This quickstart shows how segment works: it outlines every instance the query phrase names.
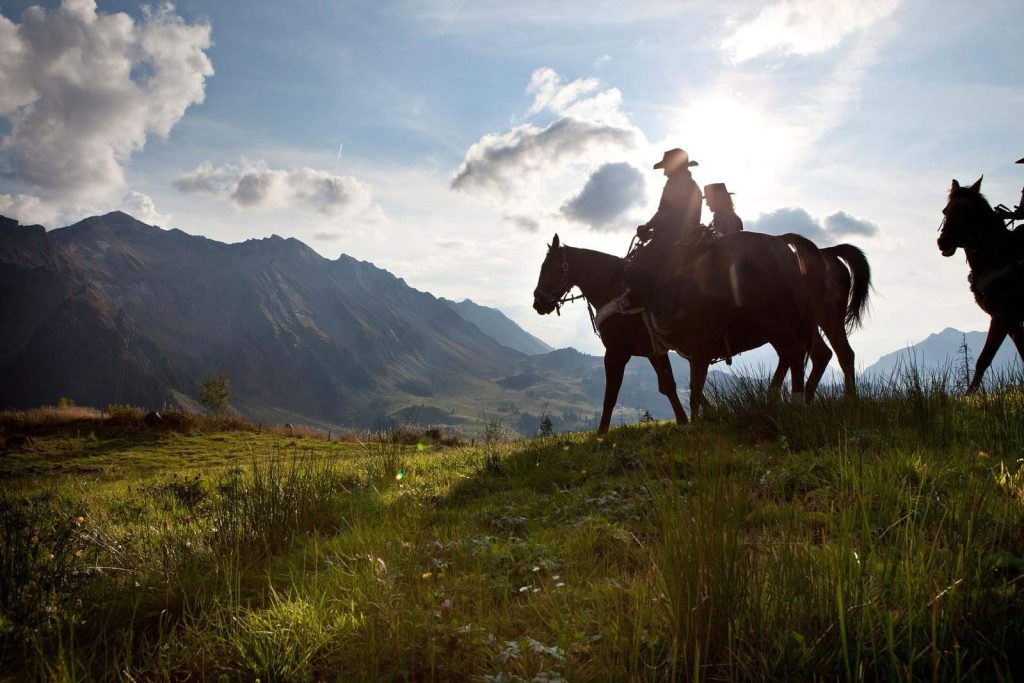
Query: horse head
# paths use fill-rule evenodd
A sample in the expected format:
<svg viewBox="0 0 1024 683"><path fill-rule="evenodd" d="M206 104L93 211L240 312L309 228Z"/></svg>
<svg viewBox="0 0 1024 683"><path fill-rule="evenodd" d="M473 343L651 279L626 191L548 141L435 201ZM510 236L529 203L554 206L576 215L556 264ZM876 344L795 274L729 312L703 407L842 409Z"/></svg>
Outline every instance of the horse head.
<svg viewBox="0 0 1024 683"><path fill-rule="evenodd" d="M566 247L560 244L559 236L555 234L541 268L537 286L534 291L534 301L533 308L542 316L550 313L558 308L562 299L572 287L569 274Z"/></svg>
<svg viewBox="0 0 1024 683"><path fill-rule="evenodd" d="M961 186L957 180L952 181L947 204L943 210L943 219L937 244L944 257L951 257L959 247L968 250L975 249L979 244L979 239L983 237L978 230L986 225L994 214L993 210L980 191L982 178L979 178L972 186Z"/></svg>

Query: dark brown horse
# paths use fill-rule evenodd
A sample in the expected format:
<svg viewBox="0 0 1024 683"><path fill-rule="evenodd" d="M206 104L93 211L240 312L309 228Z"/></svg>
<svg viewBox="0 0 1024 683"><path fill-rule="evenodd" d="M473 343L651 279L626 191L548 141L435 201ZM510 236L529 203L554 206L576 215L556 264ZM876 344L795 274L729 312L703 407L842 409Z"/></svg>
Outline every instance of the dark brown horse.
<svg viewBox="0 0 1024 683"><path fill-rule="evenodd" d="M819 333L809 354L813 365L805 387L806 400L810 402L833 354L834 350L844 375L845 392L849 396L856 396L855 355L847 336L862 324L871 288L871 273L869 261L858 247L846 243L820 250L825 260L827 290L819 312L818 325L827 337L832 349L827 346ZM770 386L777 391L781 387L788 368L780 361Z"/></svg>
<svg viewBox="0 0 1024 683"><path fill-rule="evenodd" d="M665 303L652 308L672 347L690 359L690 387L691 411L700 413L708 367L712 362L770 342L792 374L793 395L802 395L804 362L815 342L828 273L823 256L811 242L797 235L771 236L755 233L740 233L719 239L687 258L685 269L674 281ZM623 259L598 252L561 245L556 234L545 259L534 295L534 307L540 315L552 312L575 285L589 302L598 308L622 292ZM659 376L659 390L668 396L679 423L686 422L666 356L655 354L645 325L639 315L621 315L609 317L600 330L605 349L606 391L599 432L607 431L627 360L633 355L647 355Z"/></svg>
<svg viewBox="0 0 1024 683"><path fill-rule="evenodd" d="M624 263L622 258L600 252L561 245L556 233L541 269L539 281L534 293L534 309L543 316L555 310L573 287L578 287L590 305L599 308L623 292L622 272ZM602 415L598 430L602 434L608 430L612 414L621 386L626 364L632 356L646 356L657 374L659 392L667 397L672 407L677 424L686 424L687 416L678 397L676 384L668 356L664 353L656 353L644 323L639 314L612 316L601 325L601 338L606 350L604 358L606 381Z"/></svg>
<svg viewBox="0 0 1024 683"><path fill-rule="evenodd" d="M991 316L987 339L977 360L974 374L966 393L973 394L979 387L983 376L1006 337L1010 336L1020 355L1024 358L1024 247L1024 233L1008 230L1004 222L980 192L982 178L967 188L953 179L938 240L938 246L944 257L951 257L959 247L964 250L971 270L969 278L971 290L979 307Z"/></svg>

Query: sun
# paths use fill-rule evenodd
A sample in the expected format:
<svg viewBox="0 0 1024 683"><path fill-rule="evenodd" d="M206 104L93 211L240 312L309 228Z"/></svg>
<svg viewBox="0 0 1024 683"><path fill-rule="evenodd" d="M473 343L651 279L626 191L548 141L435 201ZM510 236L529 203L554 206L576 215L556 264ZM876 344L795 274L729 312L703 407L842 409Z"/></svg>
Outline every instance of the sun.
<svg viewBox="0 0 1024 683"><path fill-rule="evenodd" d="M700 165L693 171L700 183L724 182L742 198L741 203L747 209L765 210L778 203L778 198L785 193L784 185L803 145L798 127L772 114L763 103L730 90L720 89L694 99L680 107L670 142L685 148Z"/></svg>

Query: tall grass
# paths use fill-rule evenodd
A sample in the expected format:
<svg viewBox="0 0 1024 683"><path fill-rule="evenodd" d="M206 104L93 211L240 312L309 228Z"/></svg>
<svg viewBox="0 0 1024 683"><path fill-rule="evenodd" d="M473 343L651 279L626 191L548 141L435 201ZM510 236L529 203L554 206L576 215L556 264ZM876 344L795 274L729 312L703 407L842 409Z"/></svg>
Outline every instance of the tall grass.
<svg viewBox="0 0 1024 683"><path fill-rule="evenodd" d="M705 418L753 442L783 440L795 450L841 445L850 441L876 447L901 443L955 450L983 450L1002 453L1016 452L1024 448L1024 375L1012 372L994 376L980 394L970 397L962 397L963 381L952 368L926 374L915 366L904 365L888 377L860 382L856 399L845 396L840 387L823 385L812 405L792 402L769 393L767 379L762 377L739 377L709 390L711 406Z"/></svg>
<svg viewBox="0 0 1024 683"><path fill-rule="evenodd" d="M815 406L796 406L770 398L756 382L716 398L707 420L684 428L654 424L623 427L602 436L583 434L514 441L497 422L472 446L442 449L437 441L384 433L354 449L250 451L245 467L163 474L101 485L82 476L56 489L43 483L21 495L0 494L0 672L25 679L432 680L846 680L855 679L1010 680L1024 675L1024 468L1019 458L1019 388L1011 384L969 400L957 396L953 382L930 378L898 385L864 387L858 403L827 393Z"/></svg>

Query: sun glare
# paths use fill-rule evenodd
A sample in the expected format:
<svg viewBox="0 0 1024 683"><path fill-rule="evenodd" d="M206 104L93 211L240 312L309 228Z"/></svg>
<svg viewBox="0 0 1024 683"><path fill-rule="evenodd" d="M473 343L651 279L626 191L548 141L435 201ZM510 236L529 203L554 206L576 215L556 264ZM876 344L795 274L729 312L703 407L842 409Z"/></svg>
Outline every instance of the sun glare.
<svg viewBox="0 0 1024 683"><path fill-rule="evenodd" d="M796 161L801 146L799 129L775 117L762 105L731 92L718 92L692 102L681 109L676 130L670 139L685 147L700 166L695 171L700 183L725 182L732 191L742 196L742 203L746 210L764 210L777 203L784 190L782 184L788 171Z"/></svg>

